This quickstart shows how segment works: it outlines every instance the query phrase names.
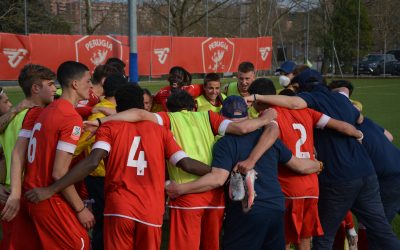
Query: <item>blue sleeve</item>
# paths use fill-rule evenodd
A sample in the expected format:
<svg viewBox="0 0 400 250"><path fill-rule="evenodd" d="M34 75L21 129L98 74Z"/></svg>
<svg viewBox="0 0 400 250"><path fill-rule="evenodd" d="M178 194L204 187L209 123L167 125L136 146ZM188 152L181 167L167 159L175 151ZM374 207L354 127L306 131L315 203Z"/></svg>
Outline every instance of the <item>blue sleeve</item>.
<svg viewBox="0 0 400 250"><path fill-rule="evenodd" d="M235 144L233 140L229 140L229 136L224 136L223 138L219 139L213 148L213 158L211 166L213 167L220 168L224 169L230 172L237 161Z"/></svg>
<svg viewBox="0 0 400 250"><path fill-rule="evenodd" d="M307 103L307 107L309 108L316 109L317 104L311 93L307 92L301 92L303 93L299 93L297 96L301 98Z"/></svg>
<svg viewBox="0 0 400 250"><path fill-rule="evenodd" d="M282 143L280 139L277 139L275 143L274 142L274 146L277 150L279 157L278 156L278 161L280 164L284 164L288 162L292 157L292 152Z"/></svg>

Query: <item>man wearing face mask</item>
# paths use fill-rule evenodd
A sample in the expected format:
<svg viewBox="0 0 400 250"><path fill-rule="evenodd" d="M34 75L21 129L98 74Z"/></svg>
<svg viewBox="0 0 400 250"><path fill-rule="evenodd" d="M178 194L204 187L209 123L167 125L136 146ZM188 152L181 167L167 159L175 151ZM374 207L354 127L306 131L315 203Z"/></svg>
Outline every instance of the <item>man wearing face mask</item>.
<svg viewBox="0 0 400 250"><path fill-rule="evenodd" d="M286 61L276 70L277 74L279 71L280 76L279 77L279 81L280 85L284 88L287 88L294 77L293 71L294 71L296 67L296 63L295 63L292 61ZM279 89L278 92L280 92Z"/></svg>

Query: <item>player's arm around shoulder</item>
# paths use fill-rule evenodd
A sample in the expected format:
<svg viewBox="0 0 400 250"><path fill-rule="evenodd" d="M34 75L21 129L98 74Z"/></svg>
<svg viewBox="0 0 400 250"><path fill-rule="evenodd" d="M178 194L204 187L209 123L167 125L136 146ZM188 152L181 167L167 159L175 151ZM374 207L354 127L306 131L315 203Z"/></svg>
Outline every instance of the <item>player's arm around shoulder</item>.
<svg viewBox="0 0 400 250"><path fill-rule="evenodd" d="M212 167L211 172L205 175L194 181L182 184L178 184L172 181L168 182L165 188L167 193L169 197L173 199L185 194L194 193L199 193L208 191L217 188L221 186L225 183L229 176L229 172L225 169L216 167Z"/></svg>
<svg viewBox="0 0 400 250"><path fill-rule="evenodd" d="M256 145L251 152L249 156L246 160L238 162L235 166L233 170L237 170L242 173L245 174L250 170L254 168L257 162L267 150L271 148L271 147L279 136L280 131L276 122L271 122L265 126L263 132L258 141Z"/></svg>
<svg viewBox="0 0 400 250"><path fill-rule="evenodd" d="M285 166L298 173L301 174L305 175L314 173L318 173L322 171L323 169L323 165L321 161L315 160L299 158L292 156L290 160L289 161L285 163Z"/></svg>

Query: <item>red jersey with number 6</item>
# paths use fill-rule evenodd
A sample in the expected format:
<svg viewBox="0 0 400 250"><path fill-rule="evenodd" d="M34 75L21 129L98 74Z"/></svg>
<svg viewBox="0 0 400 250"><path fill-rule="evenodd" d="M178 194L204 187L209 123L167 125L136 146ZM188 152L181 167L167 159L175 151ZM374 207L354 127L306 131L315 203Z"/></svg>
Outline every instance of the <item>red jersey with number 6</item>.
<svg viewBox="0 0 400 250"><path fill-rule="evenodd" d="M174 164L187 156L175 141L171 132L165 128L152 122L147 121L132 123L117 121L112 121L104 124L99 128L96 134L96 141L92 149L103 149L110 153L106 159L105 194L105 205L104 216L115 216L133 220L150 226L161 227L164 208L165 159L169 159Z"/></svg>
<svg viewBox="0 0 400 250"><path fill-rule="evenodd" d="M81 117L75 110L74 106L68 101L64 99L58 99L47 106L40 114L31 130L30 139L28 147L28 161L25 173L24 183L23 186L25 191L37 187L46 187L50 185L54 182L53 176L53 168L56 151L61 150L72 154L80 137L83 123ZM29 131L29 128L23 126L22 129ZM30 117L25 122L29 123Z"/></svg>
<svg viewBox="0 0 400 250"><path fill-rule="evenodd" d="M277 120L280 130L280 138L285 145L290 149L294 156L301 158L315 159L314 152L314 148L313 131L315 127L320 128L324 128L330 117L311 109L291 110L279 107L273 107L278 112ZM318 184L318 178L316 174L300 175L286 167L282 166L278 170L278 176L284 195L288 197L318 198L319 193Z"/></svg>

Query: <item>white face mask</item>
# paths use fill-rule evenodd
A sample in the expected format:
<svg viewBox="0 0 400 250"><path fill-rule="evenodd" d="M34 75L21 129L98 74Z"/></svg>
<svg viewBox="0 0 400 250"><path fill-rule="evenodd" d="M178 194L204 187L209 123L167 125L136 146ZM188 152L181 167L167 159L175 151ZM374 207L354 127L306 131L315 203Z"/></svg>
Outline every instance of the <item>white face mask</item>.
<svg viewBox="0 0 400 250"><path fill-rule="evenodd" d="M289 85L291 80L290 79L290 78L284 75L280 75L279 80L280 85L285 88L286 87Z"/></svg>

